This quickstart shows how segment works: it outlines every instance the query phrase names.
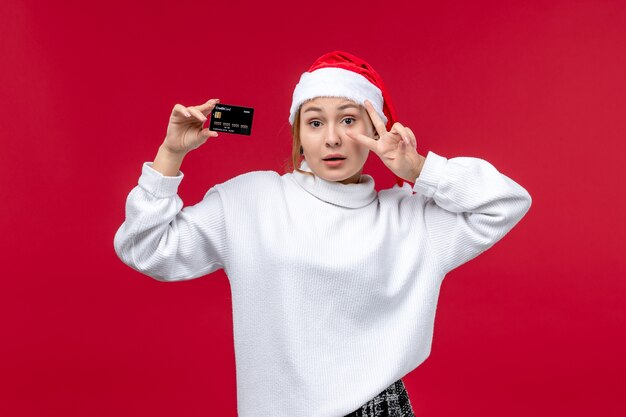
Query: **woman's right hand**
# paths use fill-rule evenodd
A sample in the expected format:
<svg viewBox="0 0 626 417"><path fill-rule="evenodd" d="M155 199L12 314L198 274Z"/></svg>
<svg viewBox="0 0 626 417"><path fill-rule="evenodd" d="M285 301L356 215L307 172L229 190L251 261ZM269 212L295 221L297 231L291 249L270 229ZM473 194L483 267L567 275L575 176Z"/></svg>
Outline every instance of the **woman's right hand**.
<svg viewBox="0 0 626 417"><path fill-rule="evenodd" d="M202 105L186 107L180 104L176 104L172 111L167 129L166 137L162 146L168 151L175 154L185 154L192 150L197 148L206 142L209 137L217 137L218 133L202 127L207 120L207 116L219 101L219 99L211 99Z"/></svg>

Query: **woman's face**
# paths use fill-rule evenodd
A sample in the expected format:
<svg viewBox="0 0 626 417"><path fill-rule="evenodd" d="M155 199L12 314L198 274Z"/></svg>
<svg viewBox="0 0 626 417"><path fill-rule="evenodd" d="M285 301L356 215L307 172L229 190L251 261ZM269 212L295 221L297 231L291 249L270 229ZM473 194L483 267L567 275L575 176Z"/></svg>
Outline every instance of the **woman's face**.
<svg viewBox="0 0 626 417"><path fill-rule="evenodd" d="M362 169L370 150L347 136L345 132L349 130L355 134L361 133L374 138L374 128L365 108L348 99L338 98L318 97L303 104L300 113L300 137L305 159L315 175L329 181L336 181L346 184L359 182ZM343 159L327 160L334 155Z"/></svg>

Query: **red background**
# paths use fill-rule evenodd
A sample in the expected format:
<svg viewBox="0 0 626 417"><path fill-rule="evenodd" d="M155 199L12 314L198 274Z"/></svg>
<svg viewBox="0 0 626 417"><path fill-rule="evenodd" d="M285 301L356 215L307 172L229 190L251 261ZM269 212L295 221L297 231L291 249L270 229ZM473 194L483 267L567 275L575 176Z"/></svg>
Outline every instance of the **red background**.
<svg viewBox="0 0 626 417"><path fill-rule="evenodd" d="M354 3L320 1L247 4L239 1L133 2L48 2L4 0L0 6L0 228L1 232L0 351L0 416L236 416L236 392L229 281L221 271L200 279L174 284L160 283L133 271L116 258L112 236L123 221L125 198L138 179L142 162L152 160L163 138L170 110L178 102L191 106L217 96L224 102L256 108L252 137L223 134L186 158L182 169L186 176L179 193L187 205L199 201L210 186L251 170L280 170L290 153L288 114L292 91L301 74L321 53L340 48L365 58L379 71L390 91L402 122L416 132L421 155L431 150L445 157L473 156L485 159L529 190L534 202L527 216L495 247L449 274L442 287L431 358L404 379L417 416L626 416L626 321L624 156L626 132L626 1L473 1ZM376 177L378 190L393 184L393 176L371 155L366 171Z"/></svg>

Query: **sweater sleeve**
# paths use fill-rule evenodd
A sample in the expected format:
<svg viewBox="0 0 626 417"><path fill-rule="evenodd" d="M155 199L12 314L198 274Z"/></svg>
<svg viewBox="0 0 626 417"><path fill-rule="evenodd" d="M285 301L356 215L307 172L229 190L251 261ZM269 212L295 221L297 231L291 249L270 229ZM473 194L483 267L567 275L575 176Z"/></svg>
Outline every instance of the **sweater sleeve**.
<svg viewBox="0 0 626 417"><path fill-rule="evenodd" d="M511 230L528 211L532 201L530 195L523 187L499 172L488 162L479 158L461 157L448 159L429 151L421 173L413 187L413 191L427 198L424 210L424 221L437 260L444 275L455 268L472 259L492 246Z"/></svg>
<svg viewBox="0 0 626 417"><path fill-rule="evenodd" d="M219 194L215 188L211 188L199 204L183 208L183 202L177 194L178 187L184 176L181 171L177 177L167 177L152 168L152 163L145 162L137 186L129 193L126 203L126 219L117 231L114 240L114 248L119 258L130 267L160 281L177 281L200 277L224 267L227 250L227 241L222 203Z"/></svg>

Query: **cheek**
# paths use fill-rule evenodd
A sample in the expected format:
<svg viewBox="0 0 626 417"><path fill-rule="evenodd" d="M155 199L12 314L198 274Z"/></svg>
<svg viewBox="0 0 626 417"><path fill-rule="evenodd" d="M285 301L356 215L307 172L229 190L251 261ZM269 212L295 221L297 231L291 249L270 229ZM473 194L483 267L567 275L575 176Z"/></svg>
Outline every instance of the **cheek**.
<svg viewBox="0 0 626 417"><path fill-rule="evenodd" d="M358 144L356 144L355 154L358 155L358 159L362 162L362 161L366 160L369 154L369 149L366 147L362 145Z"/></svg>
<svg viewBox="0 0 626 417"><path fill-rule="evenodd" d="M310 141L310 136L305 133L301 132L299 138L300 138L300 142L302 146L306 147Z"/></svg>
<svg viewBox="0 0 626 417"><path fill-rule="evenodd" d="M317 143L318 143L314 135L306 134L306 133L300 135L300 144L305 152L310 154L311 152L315 152L315 149L319 148L318 147Z"/></svg>

